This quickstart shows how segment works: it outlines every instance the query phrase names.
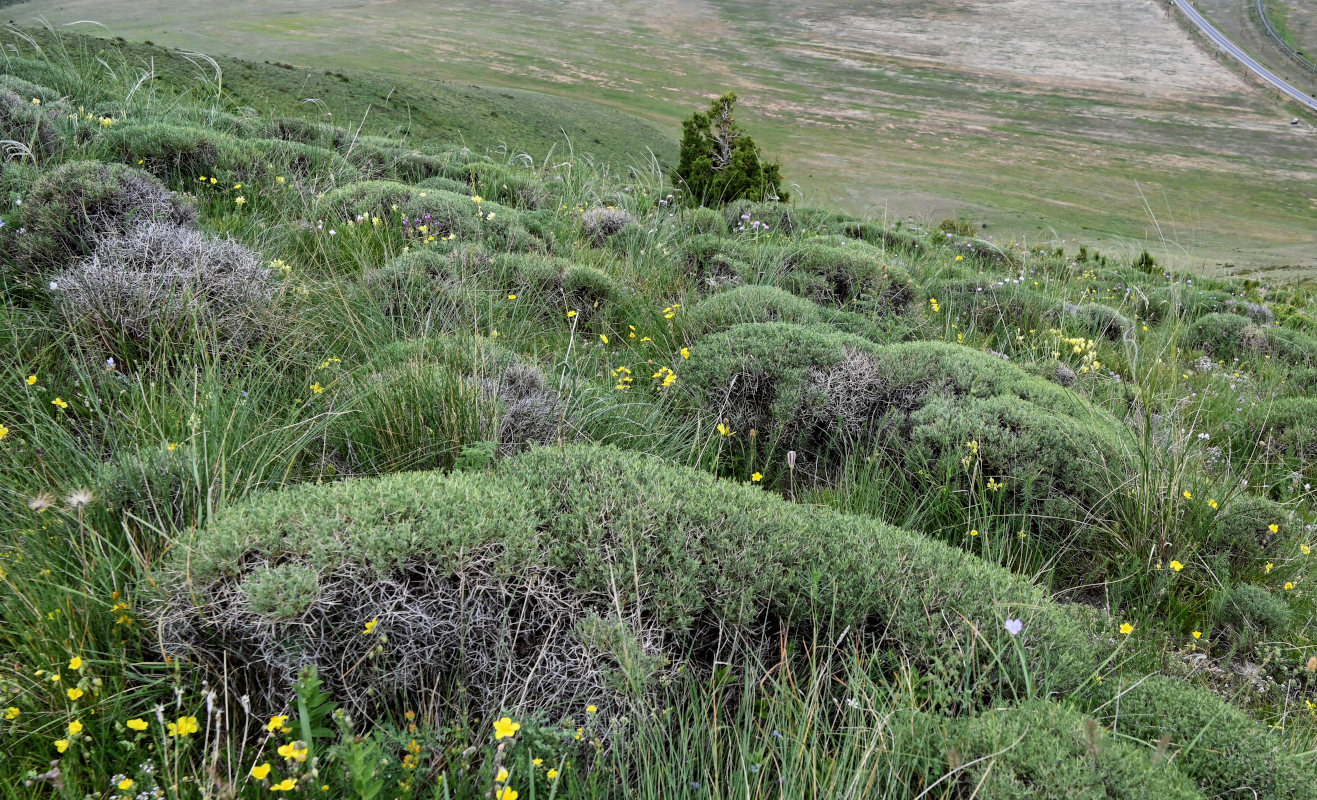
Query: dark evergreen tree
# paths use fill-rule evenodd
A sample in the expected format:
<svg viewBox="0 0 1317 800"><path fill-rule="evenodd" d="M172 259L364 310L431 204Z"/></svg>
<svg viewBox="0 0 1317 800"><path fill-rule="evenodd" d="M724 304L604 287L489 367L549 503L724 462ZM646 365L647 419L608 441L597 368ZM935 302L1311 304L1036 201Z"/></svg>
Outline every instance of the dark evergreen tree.
<svg viewBox="0 0 1317 800"><path fill-rule="evenodd" d="M759 202L768 200L787 201L787 193L781 190L780 162L763 160L754 140L734 121L735 94L730 92L713 101L708 112L696 112L684 121L679 163L673 175L674 182L684 189L692 202L714 205L744 199Z"/></svg>

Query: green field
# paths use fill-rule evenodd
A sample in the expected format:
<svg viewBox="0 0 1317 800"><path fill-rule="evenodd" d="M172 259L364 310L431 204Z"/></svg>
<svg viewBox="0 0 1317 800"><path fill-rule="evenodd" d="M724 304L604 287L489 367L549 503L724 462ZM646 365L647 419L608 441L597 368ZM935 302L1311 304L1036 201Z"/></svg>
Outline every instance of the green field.
<svg viewBox="0 0 1317 800"><path fill-rule="evenodd" d="M1317 179L1312 166L1313 128L1287 126L1293 112L1201 52L1162 7L1130 0L1103 0L1081 15L1041 0L1009 4L902 1L881 5L815 0L772 10L745 0L598 3L575 0L547 3L511 0L481 4L277 0L219 5L68 0L19 4L8 15L21 22L43 17L53 23L94 18L129 39L362 75L376 73L527 89L595 103L639 115L675 132L677 121L713 94L734 88L744 97L744 118L798 186L797 197L829 202L872 217L938 219L952 215L983 223L1000 239L1075 240L1135 253L1145 247L1187 266L1213 273L1226 263L1291 276L1316 267ZM581 150L608 136L574 136Z"/></svg>

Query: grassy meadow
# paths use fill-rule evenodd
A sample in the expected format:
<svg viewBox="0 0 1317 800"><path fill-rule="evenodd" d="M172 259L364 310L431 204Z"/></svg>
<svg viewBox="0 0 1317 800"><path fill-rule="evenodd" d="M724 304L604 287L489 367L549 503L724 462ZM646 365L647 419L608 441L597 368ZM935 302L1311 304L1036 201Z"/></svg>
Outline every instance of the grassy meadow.
<svg viewBox="0 0 1317 800"><path fill-rule="evenodd" d="M1312 119L1260 91L1198 45L1163 4L1139 0L1091 0L1076 14L1070 6L1041 0L1011 3L813 0L773 8L746 0L627 2L501 0L482 4L277 0L214 4L36 0L12 6L7 15L21 22L95 20L110 27L99 32L262 62L272 54L310 69L431 78L537 91L623 110L671 129L712 91L736 90L746 98L743 115L771 156L781 156L799 195L867 217L933 222L951 216L988 224L995 238L1044 245L1089 243L1131 259L1147 248L1162 261L1214 275L1267 273L1281 280L1312 273L1316 210ZM1287 125L1296 114L1308 121L1298 130ZM572 137L584 151L599 147Z"/></svg>
<svg viewBox="0 0 1317 800"><path fill-rule="evenodd" d="M1317 493L1317 293L1311 285L1222 278L1160 266L1155 255L989 241L965 221L918 224L798 202L701 206L684 197L659 159L677 136L621 115L491 90L203 58L46 30L6 29L0 67L0 723L0 798L909 798L1317 798ZM776 134L790 180L815 151Z"/></svg>

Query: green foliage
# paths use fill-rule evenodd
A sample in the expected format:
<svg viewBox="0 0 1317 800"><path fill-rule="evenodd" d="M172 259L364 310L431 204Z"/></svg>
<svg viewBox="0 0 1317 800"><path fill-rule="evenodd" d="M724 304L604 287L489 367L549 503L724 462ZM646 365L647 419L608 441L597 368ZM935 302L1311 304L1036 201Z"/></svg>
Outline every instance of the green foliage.
<svg viewBox="0 0 1317 800"><path fill-rule="evenodd" d="M1065 311L1069 320L1086 335L1099 337L1118 342L1125 340L1133 334L1134 324L1129 318L1109 306L1095 303L1087 303L1076 306L1066 306Z"/></svg>
<svg viewBox="0 0 1317 800"><path fill-rule="evenodd" d="M712 102L708 112L696 112L684 121L678 165L673 173L673 180L690 199L702 205L727 203L743 198L756 202L767 200L786 202L788 196L781 188L780 163L764 161L754 141L734 120L735 93L728 93Z"/></svg>
<svg viewBox="0 0 1317 800"><path fill-rule="evenodd" d="M831 316L822 307L809 300L775 287L763 285L746 285L713 294L693 306L687 319L687 329L697 336L718 331L744 323L788 322L802 326L825 322Z"/></svg>
<svg viewBox="0 0 1317 800"><path fill-rule="evenodd" d="M1247 570L1257 570L1268 552L1283 538L1270 530L1270 526L1283 524L1290 516L1289 509L1267 498L1254 495L1242 494L1225 503L1215 516L1208 540L1212 555L1223 557L1228 562L1224 565L1232 572L1238 573Z"/></svg>

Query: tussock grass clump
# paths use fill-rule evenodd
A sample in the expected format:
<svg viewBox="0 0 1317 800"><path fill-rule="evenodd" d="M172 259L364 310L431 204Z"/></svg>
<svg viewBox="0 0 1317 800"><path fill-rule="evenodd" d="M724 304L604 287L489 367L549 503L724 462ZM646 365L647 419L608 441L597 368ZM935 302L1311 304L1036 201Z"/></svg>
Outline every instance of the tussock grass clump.
<svg viewBox="0 0 1317 800"><path fill-rule="evenodd" d="M143 223L122 234L101 237L91 257L60 273L53 282L55 299L84 344L113 356L122 364L162 355L181 344L210 342L223 349L240 348L260 337L267 327L274 291L269 269L258 254L235 242L169 223Z"/></svg>
<svg viewBox="0 0 1317 800"><path fill-rule="evenodd" d="M67 267L78 258L90 256L102 237L125 235L131 227L147 222L186 225L196 220L196 210L188 201L168 190L150 174L132 167L89 161L73 161L61 165L41 176L25 201L18 227L24 231L11 233L14 257L19 268L36 274Z"/></svg>
<svg viewBox="0 0 1317 800"><path fill-rule="evenodd" d="M804 632L816 626L873 638L900 660L929 667L969 657L971 670L929 677L964 687L965 696L1026 694L1025 657L1033 671L1044 665L1050 690L1076 685L1088 676L1095 655L1069 614L1021 579L922 537L861 518L805 507L650 458L602 447L539 448L502 463L494 475L419 473L282 491L237 506L217 517L162 573L156 611L167 652L222 663L260 697L302 665L313 664L344 701L357 709L420 698L449 706L465 695L473 709L488 713L514 704L530 713L560 714L587 700L625 709L627 696L648 695L658 674L679 663L710 664L746 647L759 648L779 623ZM1025 618L1027 635L1013 639L1000 625L1009 614ZM612 629L613 636L586 635L590 627ZM387 642L378 658L364 662L367 653Z"/></svg>
<svg viewBox="0 0 1317 800"><path fill-rule="evenodd" d="M419 469L451 469L467 449L491 441L505 456L529 445L548 443L558 438L563 424L563 410L556 390L550 388L542 372L485 338L442 337L402 342L380 349L366 366L352 372L342 387L331 387L331 396L344 396L342 413L329 425L329 439L357 474L379 474Z"/></svg>

